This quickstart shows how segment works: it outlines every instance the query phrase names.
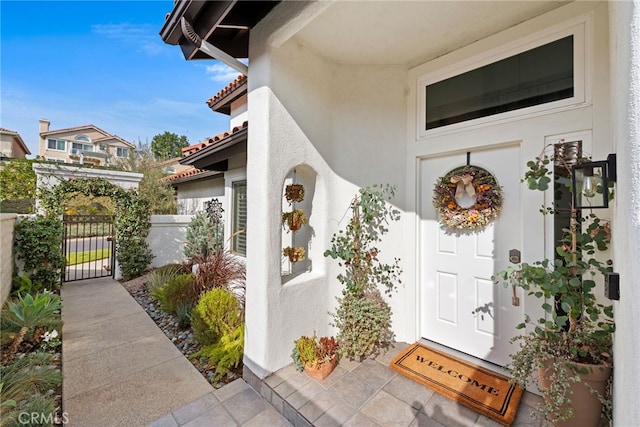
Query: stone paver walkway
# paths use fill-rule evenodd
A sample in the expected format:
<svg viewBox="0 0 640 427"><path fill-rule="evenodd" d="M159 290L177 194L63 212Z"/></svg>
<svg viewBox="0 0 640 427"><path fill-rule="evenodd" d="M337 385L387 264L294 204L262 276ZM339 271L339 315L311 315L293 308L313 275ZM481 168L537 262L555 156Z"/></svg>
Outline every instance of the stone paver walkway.
<svg viewBox="0 0 640 427"><path fill-rule="evenodd" d="M123 287L109 277L64 284L61 292L63 300L63 409L73 427L116 426L178 427L241 426L354 426L373 427L378 426L447 427L452 426L491 427L499 424L390 370L387 365L407 344L397 343L393 348L374 360L367 360L361 363L342 360L334 372L323 381L314 380L289 365L262 381L245 371L245 381L239 379L216 391L171 342ZM530 418L532 406L540 400L537 396L525 392L514 427L535 427L543 425Z"/></svg>
<svg viewBox="0 0 640 427"><path fill-rule="evenodd" d="M241 380L216 391L164 334L121 284L110 278L101 278L63 284L61 292L63 303L63 411L67 413L69 425L76 427L144 426L176 411L176 423L167 425L233 425L289 425L286 421L261 397ZM200 407L219 408L219 424L194 417Z"/></svg>

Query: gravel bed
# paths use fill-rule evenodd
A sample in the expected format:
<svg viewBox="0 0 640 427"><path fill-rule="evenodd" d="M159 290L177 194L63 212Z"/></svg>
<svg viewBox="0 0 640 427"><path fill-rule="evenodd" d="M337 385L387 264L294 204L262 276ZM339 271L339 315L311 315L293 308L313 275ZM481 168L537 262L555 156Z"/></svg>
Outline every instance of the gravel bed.
<svg viewBox="0 0 640 427"><path fill-rule="evenodd" d="M150 296L145 283L137 279L136 283L123 283L123 285L157 325L173 343L179 351L181 351L207 380L210 383L217 389L241 377L242 373L242 365L229 371L226 376L219 381L214 381L215 371L215 366L200 363L197 358L192 360L190 356L200 350L202 346L194 340L191 328L179 328L176 316L160 310L158 302Z"/></svg>

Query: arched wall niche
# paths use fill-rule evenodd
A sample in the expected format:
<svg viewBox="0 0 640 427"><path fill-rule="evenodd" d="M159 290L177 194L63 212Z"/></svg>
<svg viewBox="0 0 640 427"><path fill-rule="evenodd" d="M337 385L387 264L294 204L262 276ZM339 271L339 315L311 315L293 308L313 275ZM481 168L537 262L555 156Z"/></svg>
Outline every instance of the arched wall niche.
<svg viewBox="0 0 640 427"><path fill-rule="evenodd" d="M309 166L302 164L294 167L286 173L282 188L282 213L292 212L295 208L303 211L307 218L307 223L295 231L290 230L288 224L283 220L282 233L282 248L302 248L305 254L303 261L291 262L288 256L281 252L281 260L282 282L284 284L296 277L312 271L314 258L323 255L313 250L314 226L314 197L316 192L317 172ZM290 203L285 196L287 187L292 184L302 184L304 188L304 197L302 201L294 201Z"/></svg>

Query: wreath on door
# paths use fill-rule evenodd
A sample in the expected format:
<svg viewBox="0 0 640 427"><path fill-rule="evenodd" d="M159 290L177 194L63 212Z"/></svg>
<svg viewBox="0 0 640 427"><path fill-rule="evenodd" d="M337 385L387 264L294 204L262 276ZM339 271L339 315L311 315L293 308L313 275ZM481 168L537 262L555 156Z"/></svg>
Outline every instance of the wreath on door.
<svg viewBox="0 0 640 427"><path fill-rule="evenodd" d="M452 230L479 231L483 229L499 215L503 205L502 190L495 177L488 171L480 167L468 165L453 170L437 179L433 192L433 204L439 215L439 221L446 228ZM460 205L463 200L471 201L462 206Z"/></svg>

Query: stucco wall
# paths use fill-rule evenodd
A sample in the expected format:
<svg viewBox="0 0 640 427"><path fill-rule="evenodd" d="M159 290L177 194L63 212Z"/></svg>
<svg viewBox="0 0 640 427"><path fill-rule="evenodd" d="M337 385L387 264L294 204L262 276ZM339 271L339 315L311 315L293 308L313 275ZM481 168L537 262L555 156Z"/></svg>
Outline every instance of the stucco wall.
<svg viewBox="0 0 640 427"><path fill-rule="evenodd" d="M179 184L178 191L178 195L179 213L183 215L192 215L203 209L203 203L209 201L214 198L218 198L222 202L224 202L225 192L225 184L224 177L212 179L206 179Z"/></svg>
<svg viewBox="0 0 640 427"><path fill-rule="evenodd" d="M455 139L456 147L437 146L444 141L418 141L416 134L416 79L422 73L440 70L466 58L499 48L515 40L572 20L581 15L592 13L593 37L588 40L587 72L594 83L588 88L587 101L579 107L538 114L527 125L535 131L524 136L523 158L534 158L553 136L588 129L593 141L589 149L597 160L613 150L609 136L608 43L607 7L606 3L573 3L410 70L405 66L360 66L331 63L320 54L307 49L291 35L324 6L320 4L280 6L254 30L250 47L249 118L251 125L248 156L249 210L246 364L259 377L290 363L291 342L302 333L334 334L327 312L334 310L341 288L335 277L340 271L336 263L321 256L334 232L344 226L347 207L357 188L376 183L398 184L399 193L393 203L402 211L403 221L393 226L382 247L381 256L400 257L405 271L401 288L389 301L393 310L393 325L397 340L411 341L419 338L416 326L419 315L416 300L416 158L446 150L493 144L523 138L520 121L514 120L497 130L490 126L478 127L471 137ZM279 224L282 184L287 173L302 163L316 174L315 191L308 224L313 231L309 248L312 270L282 284L278 259L282 234ZM544 252L543 219L539 219L537 232L524 230L539 254ZM541 206L544 195L538 195L531 206Z"/></svg>
<svg viewBox="0 0 640 427"><path fill-rule="evenodd" d="M292 39L278 47L268 46L269 23L265 23L252 37L249 88L249 120L251 127L248 146L248 207L247 266L247 338L245 350L245 364L260 377L289 363L292 341L302 334L333 334L328 313L334 309L341 289L336 277L339 272L336 261L325 259L322 254L328 248L331 235L346 224L345 214L352 198L359 187L380 183L397 184L402 192L404 177L404 158L405 98L406 68L399 66L379 67L338 65L328 62ZM308 253L312 269L282 285L280 263L282 228L280 222L283 183L287 173L300 164L315 172L316 179L308 226L313 230ZM402 246L402 227L393 225L386 248ZM391 259L399 253L390 250L386 255Z"/></svg>
<svg viewBox="0 0 640 427"><path fill-rule="evenodd" d="M640 357L640 312L637 305L640 300L640 209L640 2L635 0L624 2L609 2L611 34L611 76L613 131L613 138L616 146L618 175L612 231L614 265L620 276L620 300L615 306L616 332L614 351L614 424L622 426L640 426L640 407L637 403L637 398L640 394L640 376L638 372Z"/></svg>
<svg viewBox="0 0 640 427"><path fill-rule="evenodd" d="M14 228L17 216L17 214L2 213L0 216L0 306L2 306L10 293L12 284L13 264L13 248Z"/></svg>
<svg viewBox="0 0 640 427"><path fill-rule="evenodd" d="M159 267L171 263L178 263L186 260L183 251L186 230L192 217L191 215L151 215L151 227L147 238L147 242L154 256L150 267Z"/></svg>

